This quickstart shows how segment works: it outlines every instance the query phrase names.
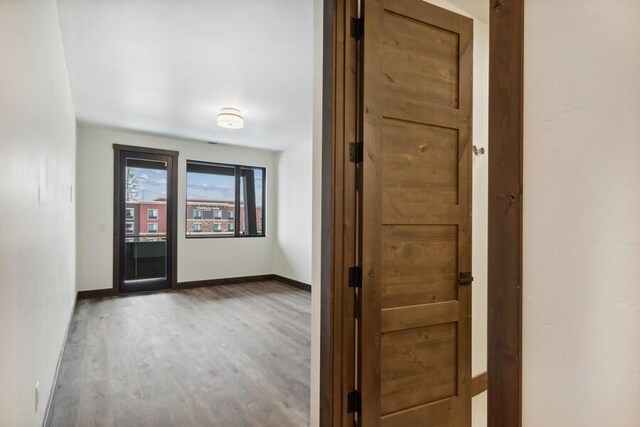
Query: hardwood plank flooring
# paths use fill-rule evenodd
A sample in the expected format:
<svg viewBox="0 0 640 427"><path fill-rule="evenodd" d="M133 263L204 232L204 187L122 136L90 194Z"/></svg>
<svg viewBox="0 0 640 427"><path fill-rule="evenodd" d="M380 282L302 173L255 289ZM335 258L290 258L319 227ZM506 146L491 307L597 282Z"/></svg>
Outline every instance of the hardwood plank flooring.
<svg viewBox="0 0 640 427"><path fill-rule="evenodd" d="M267 281L142 295L79 301L74 314L47 425L52 426L198 426L242 427L257 426L309 426L310 337L310 293L275 281Z"/></svg>

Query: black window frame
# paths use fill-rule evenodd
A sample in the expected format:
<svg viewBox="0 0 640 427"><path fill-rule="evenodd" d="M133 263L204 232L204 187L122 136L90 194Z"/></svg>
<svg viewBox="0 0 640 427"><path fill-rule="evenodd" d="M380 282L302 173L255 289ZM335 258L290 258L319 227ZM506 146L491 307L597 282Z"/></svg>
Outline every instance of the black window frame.
<svg viewBox="0 0 640 427"><path fill-rule="evenodd" d="M220 235L202 234L193 235L188 233L188 208L190 200L186 197L185 210L185 225L184 230L186 239L210 239L233 238L262 238L267 237L265 215L267 203L266 202L266 167L203 161L186 159L186 181L185 185L188 185L188 175L190 171L190 167L195 168L199 166L204 169L209 168L213 169L217 168L234 169L235 185L234 210L233 213L233 235L224 234ZM240 220L241 216L238 214L240 207L241 182L243 175L243 170L261 170L262 174L262 211L260 224L262 230L261 234L240 234ZM249 209L249 205L245 211L245 221L247 221ZM255 214L256 210L255 204L252 208ZM224 213L221 219L225 219ZM208 172L198 172L202 174ZM256 217L256 225L258 224Z"/></svg>

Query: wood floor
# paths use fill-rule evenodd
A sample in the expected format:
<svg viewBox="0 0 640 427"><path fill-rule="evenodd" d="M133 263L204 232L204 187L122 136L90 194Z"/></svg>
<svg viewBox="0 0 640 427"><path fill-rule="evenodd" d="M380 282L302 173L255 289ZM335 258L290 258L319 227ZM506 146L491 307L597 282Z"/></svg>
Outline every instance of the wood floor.
<svg viewBox="0 0 640 427"><path fill-rule="evenodd" d="M153 294L79 301L72 322L47 426L198 426L245 427L250 426L309 426L310 337L310 293L275 281L269 281Z"/></svg>

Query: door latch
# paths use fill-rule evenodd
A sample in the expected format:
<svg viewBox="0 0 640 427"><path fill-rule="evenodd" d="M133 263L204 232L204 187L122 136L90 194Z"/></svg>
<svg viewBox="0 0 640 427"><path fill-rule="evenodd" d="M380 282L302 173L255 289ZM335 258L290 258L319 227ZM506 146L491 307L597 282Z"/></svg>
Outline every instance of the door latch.
<svg viewBox="0 0 640 427"><path fill-rule="evenodd" d="M458 281L459 285L465 285L470 284L472 283L474 279L471 272L460 272Z"/></svg>

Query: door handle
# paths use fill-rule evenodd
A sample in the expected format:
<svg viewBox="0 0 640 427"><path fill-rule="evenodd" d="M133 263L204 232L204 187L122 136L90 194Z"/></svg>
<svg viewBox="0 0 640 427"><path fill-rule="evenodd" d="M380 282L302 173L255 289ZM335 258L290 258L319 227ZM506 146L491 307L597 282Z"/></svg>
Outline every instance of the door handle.
<svg viewBox="0 0 640 427"><path fill-rule="evenodd" d="M459 277L458 281L459 285L465 285L470 284L472 283L474 279L471 272L461 272L460 274L459 272Z"/></svg>

